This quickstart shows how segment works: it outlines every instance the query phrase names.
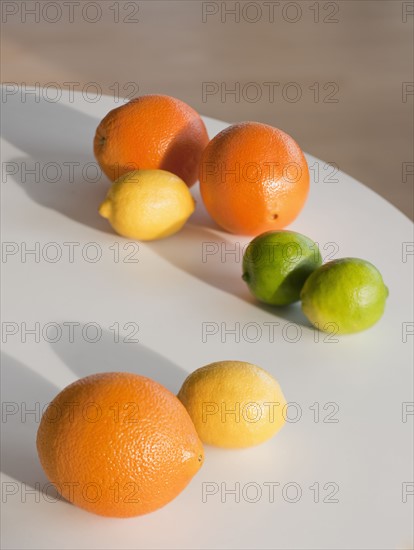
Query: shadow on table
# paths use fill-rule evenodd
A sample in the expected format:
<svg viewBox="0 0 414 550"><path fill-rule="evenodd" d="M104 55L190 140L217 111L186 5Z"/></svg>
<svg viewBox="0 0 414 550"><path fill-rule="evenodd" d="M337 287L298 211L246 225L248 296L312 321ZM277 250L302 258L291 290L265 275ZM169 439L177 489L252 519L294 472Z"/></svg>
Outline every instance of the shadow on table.
<svg viewBox="0 0 414 550"><path fill-rule="evenodd" d="M32 488L44 486L48 481L42 469L37 455L36 444L36 436L43 407L52 400L59 391L57 387L39 375L23 364L2 352L1 357L2 381L2 418L1 441L1 468L2 472Z"/></svg>
<svg viewBox="0 0 414 550"><path fill-rule="evenodd" d="M176 395L188 373L183 369L156 352L140 343L131 342L127 344L123 335L119 335L119 342L115 342L117 335L113 332L102 329L102 338L93 344L82 337L76 338L72 344L66 339L50 344L53 350L61 359L78 377L82 377L99 372L130 372L142 375L155 380L166 387ZM85 325L82 325L76 333L80 335ZM139 332L135 338L139 338Z"/></svg>
<svg viewBox="0 0 414 550"><path fill-rule="evenodd" d="M49 163L57 163L62 166L75 162L80 164L79 170L93 161L88 157L79 155L67 156L61 155L53 159L37 157L23 157L15 158L11 161L18 167L19 172L13 176L14 181L22 188L33 201L44 207L59 212L66 217L84 225L105 233L113 234L108 222L99 215L98 210L99 206L104 200L110 184L101 177L98 182L86 181L81 174L76 174L74 178L63 176L58 182L46 181L41 175L39 180L34 182L34 177L29 176L23 181L24 176L23 167L27 165L27 170L31 169L37 162L40 167L45 166ZM49 168L51 175L54 169Z"/></svg>
<svg viewBox="0 0 414 550"><path fill-rule="evenodd" d="M58 102L51 103L41 99L37 104L34 97L29 96L26 102L22 102L19 94L7 97L7 108L3 109L2 137L26 155L17 157L5 163L3 167L3 178L16 182L34 201L42 206L55 210L80 223L105 232L111 232L107 222L98 215L98 208L105 196L110 183L101 172L93 157L93 139L98 120Z"/></svg>
<svg viewBox="0 0 414 550"><path fill-rule="evenodd" d="M284 307L275 307L260 303L251 294L246 284L242 279L242 261L244 246L250 239L243 238L239 241L227 240L223 235L204 227L188 223L179 233L166 239L146 243L146 246L172 265L211 286L236 297L248 303L254 308L258 308L274 316L305 327L312 327L301 310L299 303ZM181 289L182 299L186 298L185 289ZM252 321L256 321L252 313Z"/></svg>

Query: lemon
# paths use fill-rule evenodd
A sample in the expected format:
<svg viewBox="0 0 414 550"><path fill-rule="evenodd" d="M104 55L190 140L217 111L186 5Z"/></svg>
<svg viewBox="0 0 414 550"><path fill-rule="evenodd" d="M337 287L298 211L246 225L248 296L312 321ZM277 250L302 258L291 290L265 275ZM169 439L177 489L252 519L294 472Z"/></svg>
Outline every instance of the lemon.
<svg viewBox="0 0 414 550"><path fill-rule="evenodd" d="M243 259L243 279L247 284L252 294L259 300L267 304L279 306L284 306L299 300L301 290L306 279L314 270L322 264L322 258L317 244L309 238L297 232L280 230L265 232L251 241L246 250Z"/></svg>
<svg viewBox="0 0 414 550"><path fill-rule="evenodd" d="M352 333L364 330L375 324L383 314L388 293L388 289L385 285L381 275L375 266L365 260L354 258L344 258L329 262L314 271L306 281L301 293L302 309L312 324L321 330L343 333Z"/></svg>
<svg viewBox="0 0 414 550"><path fill-rule="evenodd" d="M250 363L238 361L224 361L213 363L198 369L188 376L179 392L178 397L184 405L193 421L200 439L205 443L221 447L232 448L250 447L261 443L272 437L285 423L284 415L286 402L278 382L267 372L261 368Z"/></svg>
<svg viewBox="0 0 414 550"><path fill-rule="evenodd" d="M108 219L114 230L122 236L138 240L152 240L164 238L179 231L193 212L195 208L195 202L186 184L178 176L163 170L136 170L127 173L114 182L99 209L101 216Z"/></svg>

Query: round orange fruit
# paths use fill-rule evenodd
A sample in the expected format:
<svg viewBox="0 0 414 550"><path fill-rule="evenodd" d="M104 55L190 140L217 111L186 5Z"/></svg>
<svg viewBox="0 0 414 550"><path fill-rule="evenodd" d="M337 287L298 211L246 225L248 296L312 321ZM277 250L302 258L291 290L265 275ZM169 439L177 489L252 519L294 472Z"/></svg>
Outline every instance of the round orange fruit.
<svg viewBox="0 0 414 550"><path fill-rule="evenodd" d="M244 122L228 127L211 140L203 153L200 168L200 189L202 198L206 208L212 217L221 227L230 232L243 235L257 235L266 231L282 229L295 219L303 207L309 191L309 170L304 154L294 139L283 131L265 124L253 122Z"/></svg>
<svg viewBox="0 0 414 550"><path fill-rule="evenodd" d="M37 436L37 448L41 464L47 476L63 497L74 504L91 512L105 516L126 517L141 515L160 508L176 497L185 487L203 463L203 448L190 417L178 398L160 384L143 376L118 372L95 374L74 382L57 395L43 414Z"/></svg>
<svg viewBox="0 0 414 550"><path fill-rule="evenodd" d="M110 180L114 181L127 172L140 169L160 169L171 172L182 178L189 187L197 181L201 155L209 140L205 125L197 112L184 102L166 95L144 95L132 100L126 104L112 110L103 119L97 128L94 140L94 154L101 168Z"/></svg>

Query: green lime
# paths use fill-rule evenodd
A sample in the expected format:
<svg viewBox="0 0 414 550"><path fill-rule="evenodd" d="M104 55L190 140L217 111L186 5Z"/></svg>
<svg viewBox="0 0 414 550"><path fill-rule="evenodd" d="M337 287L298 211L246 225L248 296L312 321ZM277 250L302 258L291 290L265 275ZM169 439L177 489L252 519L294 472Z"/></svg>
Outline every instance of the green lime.
<svg viewBox="0 0 414 550"><path fill-rule="evenodd" d="M304 235L291 231L269 231L258 236L250 242L244 254L243 261L243 278L253 295L259 300L267 304L283 306L299 300L302 287L306 280L313 271L321 265L322 261L319 249L316 243Z"/></svg>
<svg viewBox="0 0 414 550"><path fill-rule="evenodd" d="M312 324L321 330L340 333L351 333L364 330L375 324L383 314L388 291L380 273L374 265L361 259L353 258L344 258L328 262L313 272L307 280L301 292L302 310Z"/></svg>

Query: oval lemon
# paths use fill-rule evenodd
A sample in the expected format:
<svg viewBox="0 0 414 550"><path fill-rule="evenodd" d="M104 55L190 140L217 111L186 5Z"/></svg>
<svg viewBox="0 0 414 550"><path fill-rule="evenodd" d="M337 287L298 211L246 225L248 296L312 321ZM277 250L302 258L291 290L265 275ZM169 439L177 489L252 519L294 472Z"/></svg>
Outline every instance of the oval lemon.
<svg viewBox="0 0 414 550"><path fill-rule="evenodd" d="M234 448L249 447L262 443L276 434L285 422L283 413L286 401L278 383L268 372L257 366L246 362L236 361L224 361L213 363L198 369L188 376L179 392L178 397L186 408L195 426L200 439L205 443L221 447Z"/></svg>
<svg viewBox="0 0 414 550"><path fill-rule="evenodd" d="M116 180L110 189L105 200L99 208L99 213L108 220L115 231L122 236L138 240L151 240L160 239L171 235L180 230L195 209L195 202L186 184L178 176L163 170L136 170L127 173Z"/></svg>

